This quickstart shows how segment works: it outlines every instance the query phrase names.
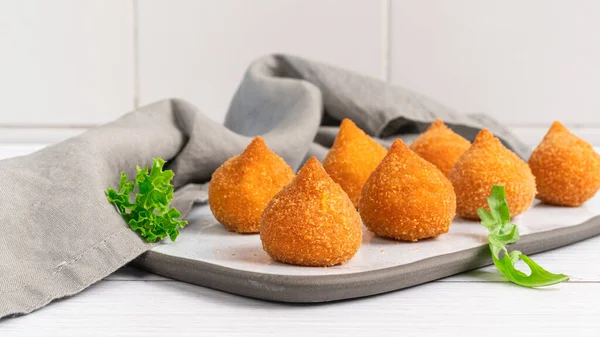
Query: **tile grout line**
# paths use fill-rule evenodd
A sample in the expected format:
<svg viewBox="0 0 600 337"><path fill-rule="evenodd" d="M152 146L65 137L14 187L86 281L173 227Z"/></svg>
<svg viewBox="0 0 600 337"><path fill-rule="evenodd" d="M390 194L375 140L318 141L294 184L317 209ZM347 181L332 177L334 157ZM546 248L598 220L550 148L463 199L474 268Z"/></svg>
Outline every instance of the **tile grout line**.
<svg viewBox="0 0 600 337"><path fill-rule="evenodd" d="M390 61L391 57L391 22L390 18L391 8L391 0L381 0L381 11L382 25L381 29L382 57L382 77L385 82L389 83L391 79L391 65Z"/></svg>
<svg viewBox="0 0 600 337"><path fill-rule="evenodd" d="M135 109L139 108L140 100L140 83L139 60L139 24L138 11L139 7L138 4L138 0L132 0L132 24L133 64L133 108Z"/></svg>
<svg viewBox="0 0 600 337"><path fill-rule="evenodd" d="M76 129L97 127L102 125L105 123L91 124L31 124L33 123L24 124L0 123L0 129L4 128L7 129ZM547 129L551 125L551 121L546 123L501 123L508 127L520 128ZM578 123L564 123L568 128L579 129L600 129L600 123Z"/></svg>
<svg viewBox="0 0 600 337"><path fill-rule="evenodd" d="M58 129L83 129L97 127L103 124L54 124L50 125L46 124L37 124L33 123L25 124L18 124L0 123L0 129L34 130L39 129L55 130Z"/></svg>

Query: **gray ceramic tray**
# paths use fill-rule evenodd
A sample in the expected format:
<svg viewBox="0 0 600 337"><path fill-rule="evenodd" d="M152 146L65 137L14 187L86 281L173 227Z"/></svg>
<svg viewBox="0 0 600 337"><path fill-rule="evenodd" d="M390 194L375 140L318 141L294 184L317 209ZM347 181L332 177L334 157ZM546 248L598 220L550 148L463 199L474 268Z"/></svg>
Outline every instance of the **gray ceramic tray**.
<svg viewBox="0 0 600 337"><path fill-rule="evenodd" d="M437 238L413 243L407 243L378 238L365 230L363 244L353 259L344 265L327 268L303 267L282 264L271 260L262 249L259 235L241 235L228 232L214 219L206 206L200 206L192 212L189 225L183 231L176 243L164 242L137 259L137 263L154 273L187 282L240 295L269 300L288 302L322 302L361 297L392 291L412 286L491 264L487 241L486 229L476 222L457 220L452 224L450 232ZM525 214L515 219L522 234L521 240L510 248L520 250L529 255L563 246L600 234L600 196L596 196L582 207L576 208L551 207L537 203Z"/></svg>

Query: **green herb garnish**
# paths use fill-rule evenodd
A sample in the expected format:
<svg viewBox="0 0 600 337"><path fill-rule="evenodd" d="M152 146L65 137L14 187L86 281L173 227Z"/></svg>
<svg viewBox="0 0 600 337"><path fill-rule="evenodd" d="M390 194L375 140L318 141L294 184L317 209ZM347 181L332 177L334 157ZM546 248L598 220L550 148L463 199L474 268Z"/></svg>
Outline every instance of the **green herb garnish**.
<svg viewBox="0 0 600 337"><path fill-rule="evenodd" d="M188 221L178 220L181 215L177 209L169 207L173 197L173 186L171 182L174 176L173 171L169 170L163 171L164 160L160 158L155 158L149 174L147 166L142 169L138 166L135 181L129 181L125 172L121 172L120 184L117 192L111 188L106 189L107 199L115 205L132 230L139 232L142 238L148 242L154 242L169 237L174 242L179 234L178 228L184 228ZM131 202L131 194L134 194L134 203ZM136 186L138 192L133 192Z"/></svg>
<svg viewBox="0 0 600 337"><path fill-rule="evenodd" d="M510 222L510 214L505 192L504 186L498 185L493 185L491 194L488 198L488 202L491 212L482 208L478 209L478 214L481 220L481 224L486 227L489 231L488 241L493 261L498 270L504 274L511 282L522 286L531 288L548 286L562 282L568 281L569 277L563 274L554 274L547 271L540 266L527 256L518 251L508 252L506 245L517 242L520 238L518 229L516 225ZM515 265L521 258L529 267L531 271L530 276L516 269ZM501 253L504 255L500 258Z"/></svg>

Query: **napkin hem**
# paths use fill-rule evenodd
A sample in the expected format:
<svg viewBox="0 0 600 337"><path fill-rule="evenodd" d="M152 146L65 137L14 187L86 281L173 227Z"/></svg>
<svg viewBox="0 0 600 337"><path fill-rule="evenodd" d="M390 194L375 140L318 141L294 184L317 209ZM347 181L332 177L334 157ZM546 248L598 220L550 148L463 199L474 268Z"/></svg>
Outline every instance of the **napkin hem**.
<svg viewBox="0 0 600 337"><path fill-rule="evenodd" d="M70 296L78 293L112 273L155 245L144 243L135 232L131 232L128 227L123 229L128 232L124 233L120 232L102 240L95 244L71 261L61 264L54 273L34 284L28 284L0 293L6 302L0 304L0 318L27 314L41 307L56 299Z"/></svg>

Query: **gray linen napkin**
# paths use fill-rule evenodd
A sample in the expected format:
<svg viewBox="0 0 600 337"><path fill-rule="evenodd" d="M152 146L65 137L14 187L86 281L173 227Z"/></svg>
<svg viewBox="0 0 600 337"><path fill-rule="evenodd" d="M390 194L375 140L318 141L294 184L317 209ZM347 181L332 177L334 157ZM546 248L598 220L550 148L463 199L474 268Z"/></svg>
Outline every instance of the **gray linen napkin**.
<svg viewBox="0 0 600 337"><path fill-rule="evenodd" d="M138 109L113 122L27 156L0 161L0 313L0 317L28 313L45 305L55 299L75 294L113 272L152 247L131 230L105 196L105 188L118 186L119 172L124 171L131 177L137 165L150 165L154 156L169 160L168 167L176 172L174 182L176 189L174 205L186 216L194 202L206 202L206 185L213 171L228 158L241 152L254 135L262 135L271 149L280 155L296 170L307 157L314 155L322 159L335 137L340 120L348 117L369 134L385 143L399 136L410 138L422 131L436 118L441 118L458 132L471 140L482 127L487 127L522 157L527 157L528 149L501 126L485 116L469 116L461 115L421 94L331 66L287 55L274 55L261 58L251 64L231 104L224 126L210 120L191 104L175 99L161 101Z"/></svg>

